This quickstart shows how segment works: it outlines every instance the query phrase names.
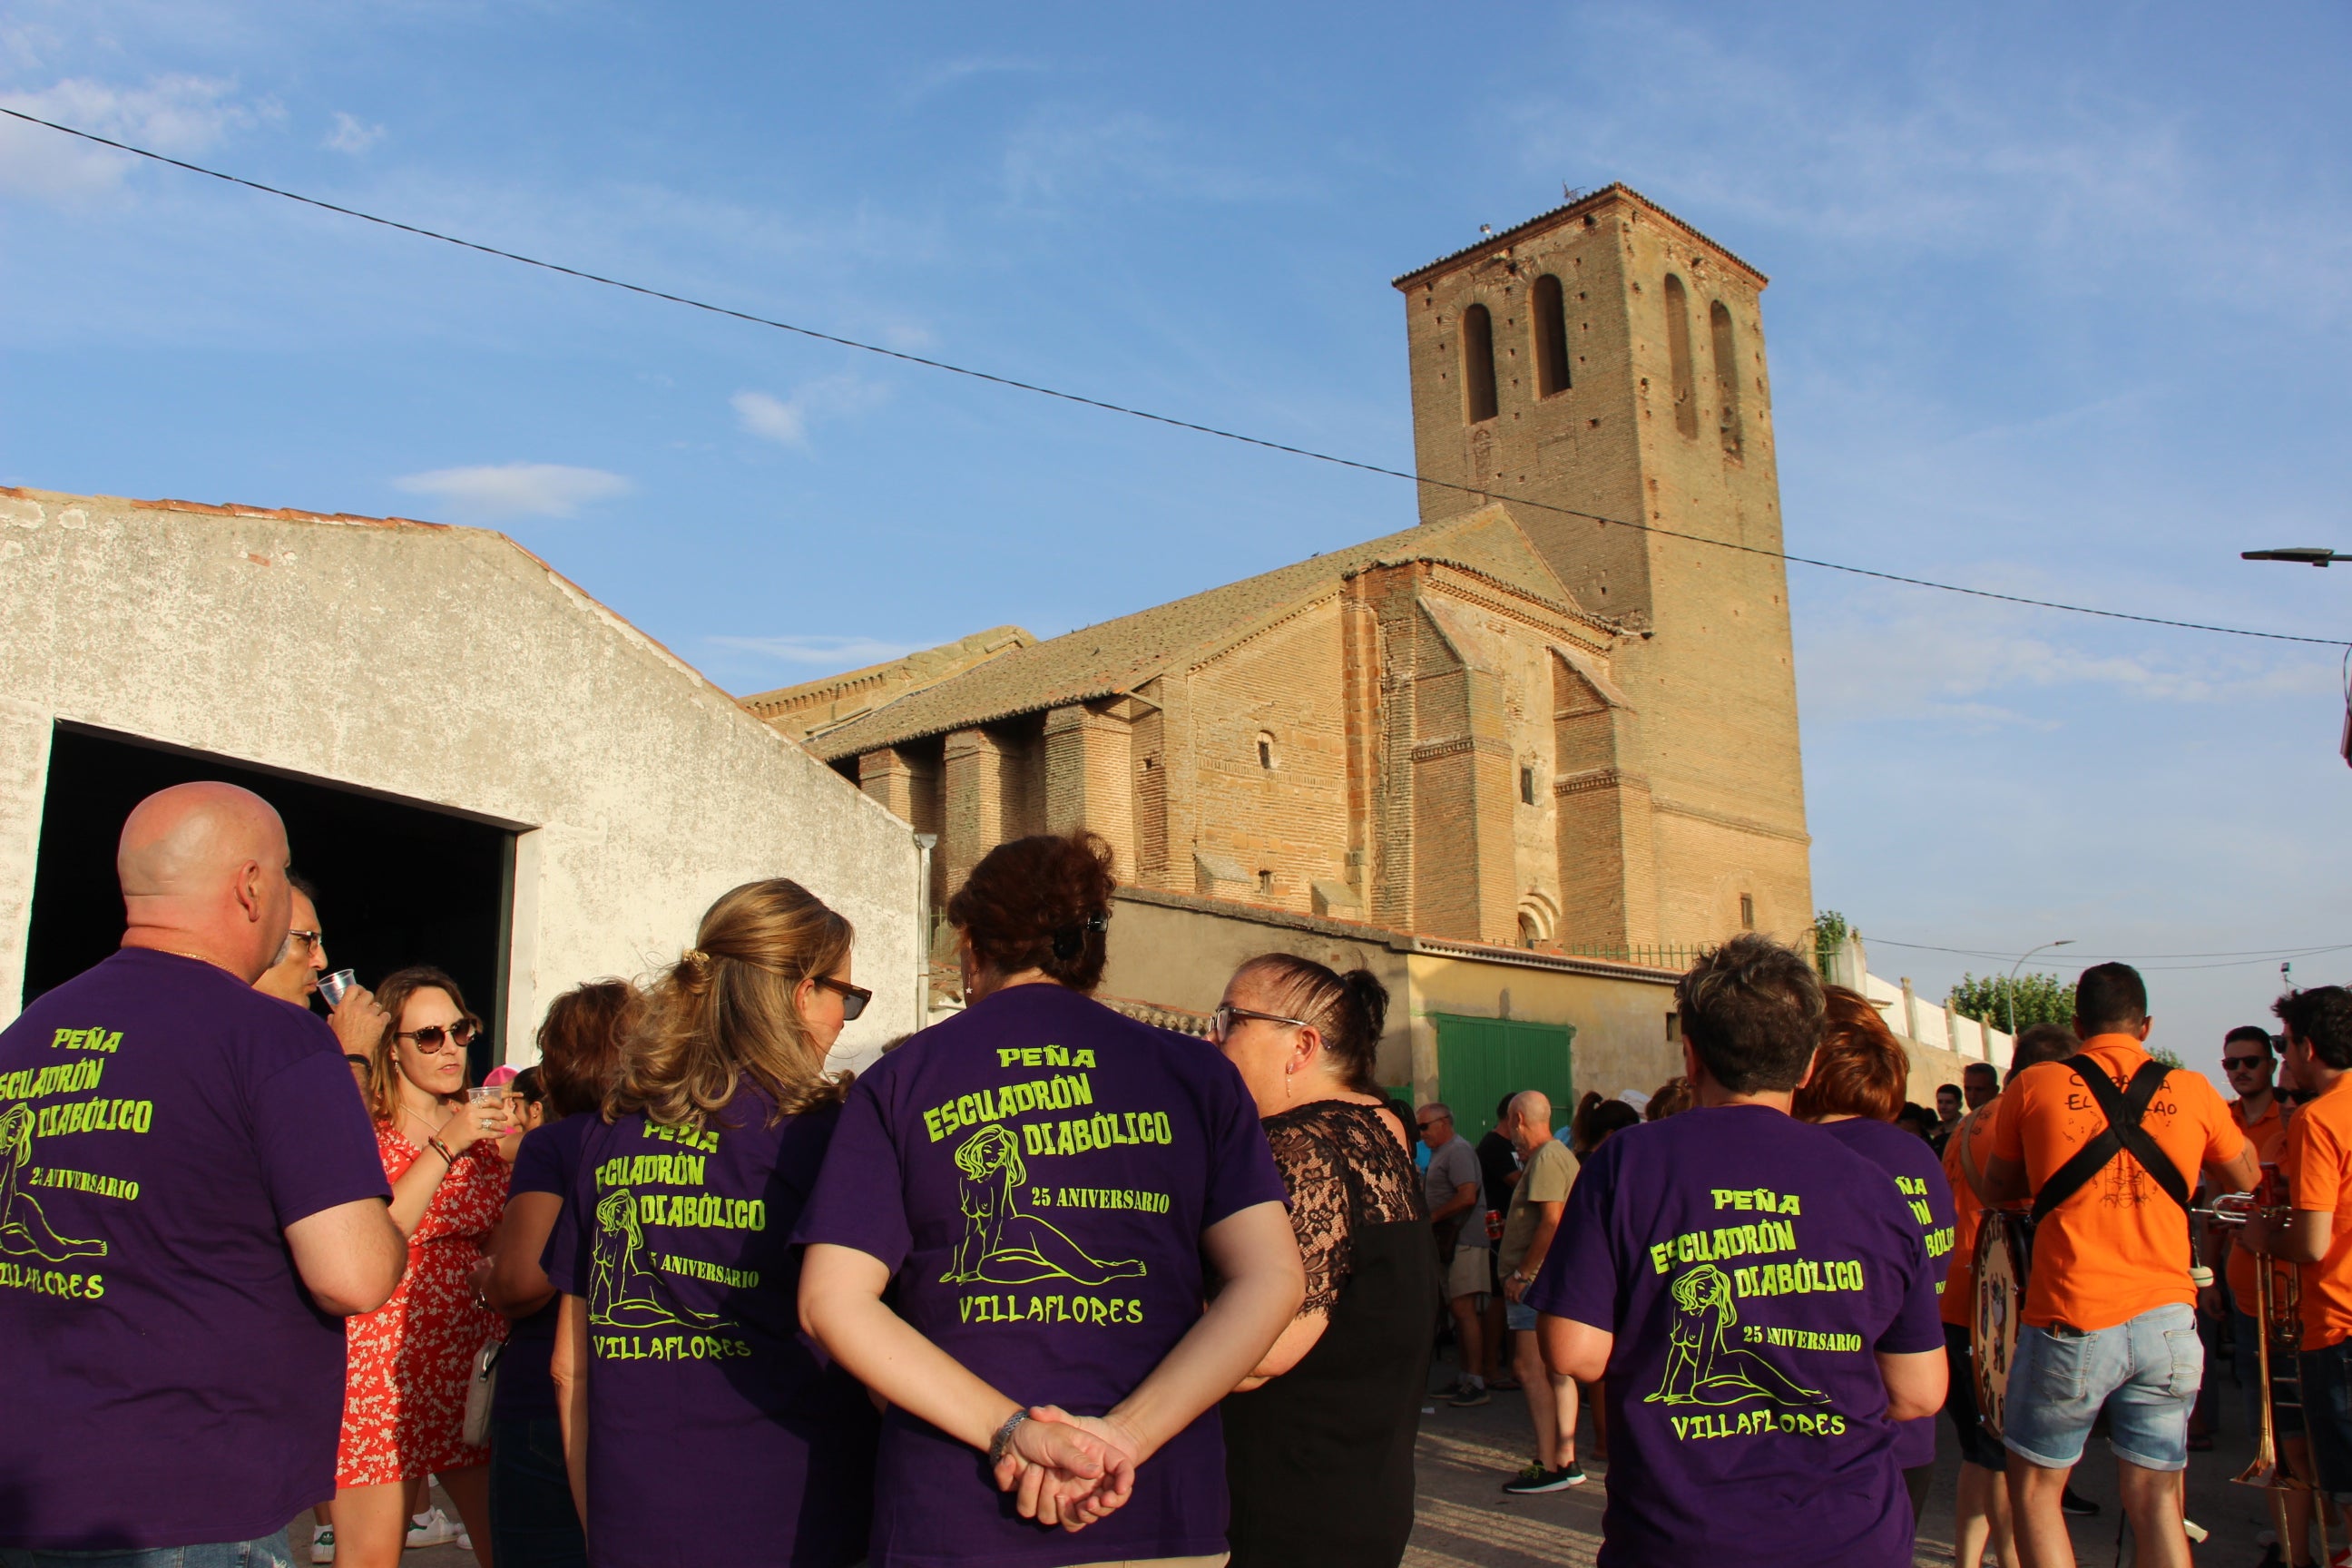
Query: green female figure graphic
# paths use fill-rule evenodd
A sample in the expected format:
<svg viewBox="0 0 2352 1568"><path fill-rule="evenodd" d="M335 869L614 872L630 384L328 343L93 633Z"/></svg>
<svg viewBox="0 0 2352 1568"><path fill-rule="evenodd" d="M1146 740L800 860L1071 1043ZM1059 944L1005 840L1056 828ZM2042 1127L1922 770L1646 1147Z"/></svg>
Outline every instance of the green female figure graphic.
<svg viewBox="0 0 2352 1568"><path fill-rule="evenodd" d="M1057 1278L1097 1287L1116 1279L1139 1277L1147 1271L1141 1260L1097 1261L1049 1222L1020 1209L1016 1194L1026 1175L1016 1138L1003 1126L992 1125L974 1134L957 1149L952 1158L962 1175L960 1200L967 1227L942 1282L985 1281L1001 1284L1020 1284Z"/></svg>
<svg viewBox="0 0 2352 1568"><path fill-rule="evenodd" d="M1670 1349L1664 1383L1644 1402L1727 1406L1760 1397L1786 1406L1827 1404L1827 1394L1800 1386L1760 1355L1726 1346L1725 1338L1738 1320L1730 1279L1720 1268L1707 1263L1677 1277L1670 1289L1677 1309L1670 1331Z"/></svg>
<svg viewBox="0 0 2352 1568"><path fill-rule="evenodd" d="M50 1226L38 1202L25 1188L31 1164L35 1113L30 1107L19 1103L0 1113L0 1254L30 1258L57 1265L79 1257L106 1255L109 1244L101 1239L81 1240L59 1237Z"/></svg>

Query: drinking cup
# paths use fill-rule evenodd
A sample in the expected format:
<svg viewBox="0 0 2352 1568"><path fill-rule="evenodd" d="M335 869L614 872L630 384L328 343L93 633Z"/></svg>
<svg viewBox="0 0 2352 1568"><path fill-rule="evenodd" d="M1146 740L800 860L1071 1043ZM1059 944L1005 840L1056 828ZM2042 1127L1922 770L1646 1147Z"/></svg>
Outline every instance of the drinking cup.
<svg viewBox="0 0 2352 1568"><path fill-rule="evenodd" d="M317 983L319 993L325 1000L331 1010L340 1006L346 994L356 983L355 969L344 968L320 976Z"/></svg>

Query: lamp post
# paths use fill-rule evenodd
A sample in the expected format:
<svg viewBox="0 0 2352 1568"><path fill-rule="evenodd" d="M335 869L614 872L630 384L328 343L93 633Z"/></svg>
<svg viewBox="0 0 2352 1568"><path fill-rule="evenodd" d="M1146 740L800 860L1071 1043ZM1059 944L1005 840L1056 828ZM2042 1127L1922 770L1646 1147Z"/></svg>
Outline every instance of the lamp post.
<svg viewBox="0 0 2352 1568"><path fill-rule="evenodd" d="M2335 561L2352 563L2352 555L2343 554L2323 547L2282 547L2272 549L2241 552L2241 559L2251 561L2273 561L2305 564L2326 569Z"/></svg>
<svg viewBox="0 0 2352 1568"><path fill-rule="evenodd" d="M2022 954L2013 966L2005 993L2010 1034L2014 1041L2017 1033L2014 1019L2014 984L2023 963L2039 952L2072 944L2074 939L2059 939L2042 944Z"/></svg>

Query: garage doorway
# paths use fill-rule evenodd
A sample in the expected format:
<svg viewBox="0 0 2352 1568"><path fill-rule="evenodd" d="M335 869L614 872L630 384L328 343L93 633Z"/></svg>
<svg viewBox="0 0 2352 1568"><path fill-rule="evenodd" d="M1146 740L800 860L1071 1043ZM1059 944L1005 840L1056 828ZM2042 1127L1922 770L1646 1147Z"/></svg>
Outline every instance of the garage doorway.
<svg viewBox="0 0 2352 1568"><path fill-rule="evenodd" d="M487 1026L469 1051L473 1082L502 1056L515 833L504 827L423 805L61 722L53 734L32 903L22 1000L25 1004L103 959L119 946L124 914L112 863L121 825L137 802L157 790L194 780L219 780L254 790L278 809L288 827L294 869L316 884L331 967L354 969L365 985L406 964L426 962L446 970Z"/></svg>

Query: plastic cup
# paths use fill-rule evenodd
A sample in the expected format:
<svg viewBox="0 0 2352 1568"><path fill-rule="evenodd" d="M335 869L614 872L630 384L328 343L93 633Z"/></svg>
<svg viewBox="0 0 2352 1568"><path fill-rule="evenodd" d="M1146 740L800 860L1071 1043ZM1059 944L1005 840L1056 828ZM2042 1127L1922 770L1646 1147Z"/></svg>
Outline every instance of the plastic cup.
<svg viewBox="0 0 2352 1568"><path fill-rule="evenodd" d="M340 1006L346 994L356 983L355 969L345 968L321 975L317 982L319 993L325 1000L331 1010Z"/></svg>

